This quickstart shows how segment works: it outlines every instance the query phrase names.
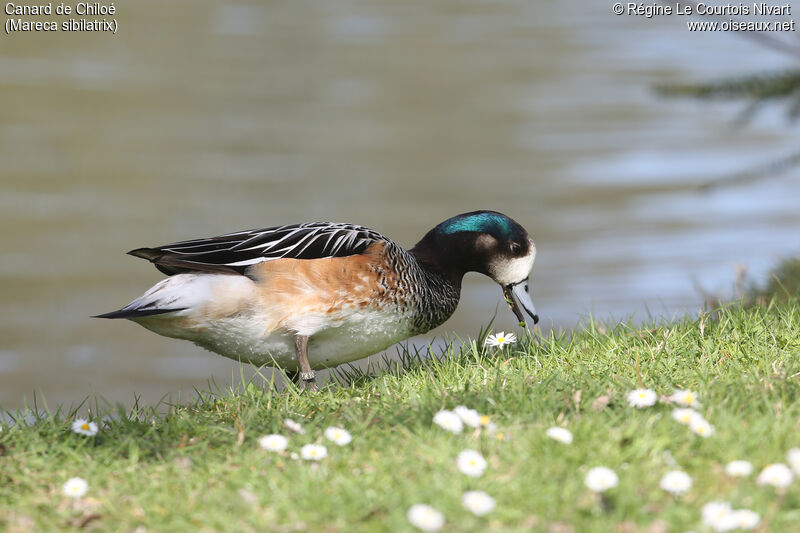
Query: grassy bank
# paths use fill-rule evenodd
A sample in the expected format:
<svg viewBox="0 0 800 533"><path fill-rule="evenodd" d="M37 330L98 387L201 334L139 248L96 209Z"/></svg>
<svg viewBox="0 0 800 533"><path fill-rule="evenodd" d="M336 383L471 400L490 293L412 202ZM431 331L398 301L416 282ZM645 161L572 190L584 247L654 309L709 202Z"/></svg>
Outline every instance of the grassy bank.
<svg viewBox="0 0 800 533"><path fill-rule="evenodd" d="M437 361L417 362L406 369L329 388L317 394L279 393L249 385L240 393L206 394L193 405L174 407L164 416L147 407L109 415L94 438L72 433L69 412L27 425L3 426L0 437L0 531L79 529L102 531L200 531L411 531L406 512L413 503L429 503L447 518L443 531L708 531L699 518L701 505L713 500L727 500L736 508L750 508L761 515L760 530L795 531L800 520L800 480L783 490L756 484L756 475L768 463L785 462L787 449L800 445L800 307L790 302L763 308L721 310L716 319L689 317L676 323L643 329L620 325L608 331L596 325L574 335L542 338L537 346L527 338L501 350L474 345ZM627 393L641 385L668 396L676 387L698 392L701 412L716 430L703 439L671 418L672 406L664 402L638 410L626 404ZM454 435L431 423L435 412L462 404L489 416L497 431L467 429ZM585 487L587 469L599 464L616 471L620 484L599 497ZM485 517L476 517L461 507L462 492L477 489L494 496L498 507ZM479 450L489 463L481 478L466 477L456 466L456 456L464 449ZM680 468L693 478L693 487L680 497L658 488L663 473ZM289 436L289 448L280 454L259 448L258 437L272 432ZM327 445L328 457L316 463L291 456L312 441ZM63 483L75 475L89 481L86 496L72 500L61 493ZM735 459L750 460L756 469L750 477L734 478L724 474L724 464ZM341 447L323 438L327 426L341 426L352 432L352 442ZM551 426L567 427L575 437L571 445L551 440L544 432ZM286 417L302 422L306 434L294 434L282 425Z"/></svg>

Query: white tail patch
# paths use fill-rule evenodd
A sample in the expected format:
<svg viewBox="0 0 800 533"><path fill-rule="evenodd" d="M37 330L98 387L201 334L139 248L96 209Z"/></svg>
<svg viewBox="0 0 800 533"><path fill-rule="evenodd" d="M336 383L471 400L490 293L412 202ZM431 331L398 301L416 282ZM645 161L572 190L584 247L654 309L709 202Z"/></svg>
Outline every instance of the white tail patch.
<svg viewBox="0 0 800 533"><path fill-rule="evenodd" d="M176 274L159 282L142 295L126 306L124 310L150 311L169 310L184 310L178 314L191 314L211 303L216 295L227 293L233 295L243 289L247 291L252 290L252 281L245 277L220 274L187 274Z"/></svg>

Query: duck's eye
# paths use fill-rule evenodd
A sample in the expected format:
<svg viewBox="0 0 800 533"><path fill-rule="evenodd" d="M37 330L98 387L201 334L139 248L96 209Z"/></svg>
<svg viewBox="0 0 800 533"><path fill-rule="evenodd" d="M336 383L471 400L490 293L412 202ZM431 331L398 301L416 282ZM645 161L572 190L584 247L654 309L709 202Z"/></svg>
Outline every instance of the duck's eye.
<svg viewBox="0 0 800 533"><path fill-rule="evenodd" d="M510 245L510 250L513 255L519 255L521 252L521 248L520 244L516 242L512 242Z"/></svg>

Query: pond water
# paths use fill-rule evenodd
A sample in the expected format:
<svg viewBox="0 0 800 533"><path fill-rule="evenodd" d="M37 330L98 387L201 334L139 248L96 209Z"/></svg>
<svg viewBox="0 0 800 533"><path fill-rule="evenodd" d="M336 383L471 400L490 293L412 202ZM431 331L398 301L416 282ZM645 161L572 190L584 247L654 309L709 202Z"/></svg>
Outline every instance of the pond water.
<svg viewBox="0 0 800 533"><path fill-rule="evenodd" d="M126 250L242 229L313 220L347 221L373 227L409 247L441 219L473 209L497 209L515 218L533 234L539 251L531 289L544 329L575 327L584 317L645 319L698 311L704 289L731 295L738 267L760 277L782 257L800 250L797 173L702 191L696 185L785 156L794 148L794 134L779 109L767 108L744 128L733 125L742 105L661 99L652 86L793 66L788 58L729 33L689 33L681 17L614 17L607 2L583 3L580 7L545 1L331 2L137 1L117 5L118 33L17 34L0 37L0 238L0 407L17 409L41 392L51 405L77 402L93 392L114 403L192 398L194 389L240 381L239 365L184 342L159 337L131 323L94 320L87 317L121 307L162 277L150 264L125 255ZM468 275L456 316L418 343L447 335L473 335L496 315L495 328L515 328L497 285L478 275Z"/></svg>

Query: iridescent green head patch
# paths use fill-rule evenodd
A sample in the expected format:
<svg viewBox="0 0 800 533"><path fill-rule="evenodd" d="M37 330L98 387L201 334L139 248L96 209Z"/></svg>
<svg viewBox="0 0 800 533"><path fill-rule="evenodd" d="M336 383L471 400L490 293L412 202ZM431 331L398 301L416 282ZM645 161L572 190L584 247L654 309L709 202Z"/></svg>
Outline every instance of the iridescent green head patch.
<svg viewBox="0 0 800 533"><path fill-rule="evenodd" d="M446 234L451 234L461 232L472 232L485 233L497 236L504 239L510 239L514 234L516 230L514 222L506 216L499 213L491 212L479 212L456 216L449 219L440 224L440 232Z"/></svg>

